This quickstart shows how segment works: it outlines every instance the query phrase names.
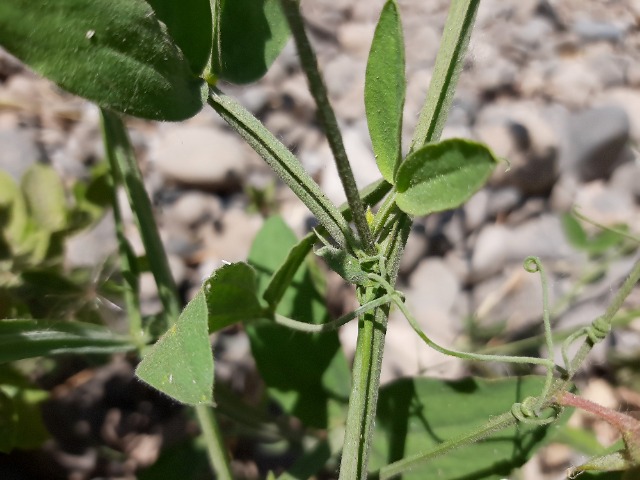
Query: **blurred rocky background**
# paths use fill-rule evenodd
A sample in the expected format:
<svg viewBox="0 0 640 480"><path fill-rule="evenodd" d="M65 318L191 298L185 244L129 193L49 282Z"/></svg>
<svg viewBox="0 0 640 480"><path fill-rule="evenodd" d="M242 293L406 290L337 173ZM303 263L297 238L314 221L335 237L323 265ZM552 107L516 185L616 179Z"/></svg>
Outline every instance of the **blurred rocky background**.
<svg viewBox="0 0 640 480"><path fill-rule="evenodd" d="M554 327L558 332L586 325L601 314L638 254L633 242L614 242L601 252L582 248L568 233L567 213L574 207L594 221L640 235L640 160L637 149L640 138L640 0L483 0L456 96L443 137L464 137L486 142L505 163L498 168L489 185L458 210L416 220L401 267L399 287L426 332L440 343L470 350L540 334L542 306L540 279L521 268L526 255L540 256L548 274ZM225 261L243 260L266 214L280 213L300 236L313 224L304 206L276 180L266 165L208 108L184 123L150 123L135 119L128 122L177 284L189 299L204 278ZM104 158L97 107L64 93L2 51L0 55L0 166L18 180L31 163L49 163L70 183L84 178ZM369 46L383 0L308 0L302 5L359 186L364 186L378 178L364 115L364 75ZM344 199L326 140L315 118L315 107L299 67L293 45L289 44L263 80L245 87L220 86L236 97L294 152L332 200L340 204ZM585 396L611 408L640 409L637 364L640 358L640 318L618 327L606 343L597 347L580 381ZM449 1L399 0L405 31L408 87L404 121L405 142L410 140L429 82ZM454 378L468 372L467 366L425 348L399 314L390 321L382 381L416 373ZM116 248L112 215L107 214L95 229L78 234L66 247L69 266L86 265L99 269ZM219 378L252 376L248 343L241 329L236 328L217 337ZM564 468L581 460L558 447L553 447L525 467L526 479L560 479ZM329 304L336 316L354 308L353 292L336 277L331 277ZM144 277L141 288L144 312L149 314L161 309L152 279ZM355 348L356 322L342 328L341 339L350 354ZM129 214L127 235L140 253L142 248ZM640 290L627 301L627 309L640 308ZM611 432L601 427L597 434L604 443L611 443ZM95 466L91 457L75 479ZM588 235L598 235L599 229L583 223ZM624 365L636 363L635 371Z"/></svg>

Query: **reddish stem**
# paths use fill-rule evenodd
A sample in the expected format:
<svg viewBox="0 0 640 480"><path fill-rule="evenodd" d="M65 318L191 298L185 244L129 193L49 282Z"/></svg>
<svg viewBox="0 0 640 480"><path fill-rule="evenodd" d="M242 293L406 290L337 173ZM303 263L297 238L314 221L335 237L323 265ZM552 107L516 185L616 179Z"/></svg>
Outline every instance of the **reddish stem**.
<svg viewBox="0 0 640 480"><path fill-rule="evenodd" d="M579 408L592 414L606 421L620 431L627 447L627 451L632 461L640 464L640 421L630 416L605 407L575 395L566 391L564 391L556 396L556 401L559 405Z"/></svg>

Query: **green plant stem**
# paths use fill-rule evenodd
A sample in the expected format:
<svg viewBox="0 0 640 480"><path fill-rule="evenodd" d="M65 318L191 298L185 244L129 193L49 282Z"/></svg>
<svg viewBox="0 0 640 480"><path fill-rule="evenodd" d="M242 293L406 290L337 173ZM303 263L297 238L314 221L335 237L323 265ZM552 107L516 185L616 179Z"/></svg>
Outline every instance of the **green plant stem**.
<svg viewBox="0 0 640 480"><path fill-rule="evenodd" d="M355 180L346 152L335 114L330 104L325 86L319 70L316 57L305 31L302 17L300 13L299 0L281 0L281 4L286 17L295 42L302 66L308 80L309 88L318 108L318 117L324 129L336 163L338 173L350 207L355 225L361 241L363 250L371 255L376 254L372 235L366 220L364 205L360 198Z"/></svg>
<svg viewBox="0 0 640 480"><path fill-rule="evenodd" d="M103 128L104 142L107 156L111 165L116 167L113 173L124 188L138 225L150 267L158 288L159 296L165 310L165 316L172 325L177 319L181 310L176 286L170 269L165 251L157 229L150 200L146 192L141 174L123 122L119 115L106 109L101 109Z"/></svg>
<svg viewBox="0 0 640 480"><path fill-rule="evenodd" d="M195 408L201 430L204 436L210 463L214 468L218 480L233 480L230 466L227 455L224 448L224 443L215 414L214 410L210 407L203 405L198 405Z"/></svg>
<svg viewBox="0 0 640 480"><path fill-rule="evenodd" d="M120 206L117 195L119 183L116 176L117 166L113 157L109 155L110 171L112 180L111 199L117 240L118 244L120 265L124 280L126 284L123 294L125 303L125 307L128 317L129 331L140 351L144 345L144 339L145 335L142 326L142 317L140 311L138 297L137 298L139 277L137 273L138 270L134 260L136 260L130 245L124 233L124 224Z"/></svg>
<svg viewBox="0 0 640 480"><path fill-rule="evenodd" d="M181 310L179 296L170 270L165 251L160 238L149 198L144 187L143 181L124 123L119 115L102 108L104 142L107 156L114 170L113 175L117 177L124 187L137 223L152 273L158 287L159 295L165 309L165 315L171 324L175 324ZM230 467L225 455L222 440L214 413L210 407L198 406L196 411L202 431L205 437L207 450L211 465L217 474L218 478L232 480Z"/></svg>
<svg viewBox="0 0 640 480"><path fill-rule="evenodd" d="M384 306L363 316L359 322L358 337L352 375L352 389L350 394L339 480L361 480L366 478L370 447L375 419L388 312L388 306ZM388 282L393 285L397 276L400 258L410 230L411 221L405 214L397 216L393 231L385 247L384 256L387 260ZM374 298L382 294L376 291L365 291L359 301L365 304L371 294Z"/></svg>
<svg viewBox="0 0 640 480"><path fill-rule="evenodd" d="M245 140L267 163L281 179L309 209L317 218L319 222L342 248L349 249L349 246L356 244L353 234L347 222L330 200L326 197L317 184L302 167L296 157L264 127L262 123L236 101L216 88L211 87L208 102L213 109L233 128L242 136Z"/></svg>
<svg viewBox="0 0 640 480"><path fill-rule="evenodd" d="M426 453L410 456L381 468L378 472L370 475L369 479L382 480L386 480L394 477L418 467L433 459L441 456L463 446L475 443L484 439L499 431L515 425L516 420L511 413L505 413L491 419L481 427L467 434L451 440L443 442L433 449Z"/></svg>
<svg viewBox="0 0 640 480"><path fill-rule="evenodd" d="M453 99L456 84L462 68L464 56L466 52L480 0L452 0L434 67L434 73L427 92L427 98L419 117L418 123L414 132L410 152L414 151L429 142L437 141L440 137Z"/></svg>

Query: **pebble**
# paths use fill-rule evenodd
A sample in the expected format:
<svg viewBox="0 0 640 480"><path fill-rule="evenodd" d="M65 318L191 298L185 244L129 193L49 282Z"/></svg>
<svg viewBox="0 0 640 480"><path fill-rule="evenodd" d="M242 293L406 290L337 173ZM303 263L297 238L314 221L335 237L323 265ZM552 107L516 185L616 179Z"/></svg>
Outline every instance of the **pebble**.
<svg viewBox="0 0 640 480"><path fill-rule="evenodd" d="M220 192L232 191L238 188L247 172L249 164L247 152L241 140L234 134L219 130L187 125L174 125L164 130L158 138L151 144L149 154L150 158L161 173L165 175L167 179L183 184Z"/></svg>
<svg viewBox="0 0 640 480"><path fill-rule="evenodd" d="M583 181L608 178L617 166L628 159L627 145L630 138L630 124L628 115L622 108L614 106L603 106L589 109L572 115L569 121L568 138L568 148L563 152L560 165L561 171L574 173Z"/></svg>
<svg viewBox="0 0 640 480"><path fill-rule="evenodd" d="M43 151L36 142L32 130L19 129L0 129L0 144L2 148L0 155L0 168L10 174L16 182L19 182L25 172L33 165L44 159Z"/></svg>

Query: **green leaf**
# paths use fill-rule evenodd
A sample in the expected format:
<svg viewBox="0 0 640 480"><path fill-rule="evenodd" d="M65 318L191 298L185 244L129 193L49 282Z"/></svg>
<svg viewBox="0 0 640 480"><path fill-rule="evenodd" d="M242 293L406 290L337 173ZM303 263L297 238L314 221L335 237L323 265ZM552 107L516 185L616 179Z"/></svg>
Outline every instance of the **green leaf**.
<svg viewBox="0 0 640 480"><path fill-rule="evenodd" d="M481 0L458 0L450 3L449 10L445 24L427 93L426 100L422 108L413 137L410 149L411 153L429 142L434 142L439 140L447 118L453 99L458 80L464 61L476 14Z"/></svg>
<svg viewBox="0 0 640 480"><path fill-rule="evenodd" d="M332 399L346 402L349 394L350 375L347 361L344 355L336 331L314 335L293 331L265 320L251 323L246 326L250 340L252 352L261 375L268 387L269 393L282 407L285 411L300 418L306 425L319 428L326 428L331 417ZM277 308L277 313L294 319L311 323L325 323L328 319L328 313L325 306L324 287L321 283L316 266L308 261L293 277L291 287L287 290ZM259 291L263 293L270 279L286 259L292 246L296 245L296 237L280 217L273 217L267 220L257 235L250 251L249 260L258 274Z"/></svg>
<svg viewBox="0 0 640 480"><path fill-rule="evenodd" d="M60 177L52 167L41 164L36 164L29 168L22 178L21 187L25 197L31 217L40 228L49 232L55 232L64 229L67 223L67 211L66 194Z"/></svg>
<svg viewBox="0 0 640 480"><path fill-rule="evenodd" d="M16 448L25 449L34 449L42 445L49 435L43 423L40 404L49 397L47 392L34 386L19 373L7 365L2 365L0 369L0 452L7 453Z"/></svg>
<svg viewBox="0 0 640 480"><path fill-rule="evenodd" d="M247 83L257 80L263 76L282 50L290 34L287 23L280 6L279 0L216 0L216 11L214 23L214 46L212 54L212 65L215 76L233 83Z"/></svg>
<svg viewBox="0 0 640 480"><path fill-rule="evenodd" d="M50 2L36 2L29 0L3 0L0 4L0 44L40 74L52 80L65 90L93 101L103 107L142 118L177 121L191 117L201 109L206 99L207 89L205 82L192 72L187 59L170 36L165 25L160 22L150 6L144 0L58 0Z"/></svg>
<svg viewBox="0 0 640 480"><path fill-rule="evenodd" d="M569 243L575 248L579 250L583 250L587 248L588 242L587 234L582 226L575 216L569 213L562 214L561 220L562 226L566 237Z"/></svg>
<svg viewBox="0 0 640 480"><path fill-rule="evenodd" d="M108 353L132 350L136 347L128 337L115 334L103 327L91 324L76 322L71 323L51 320L13 319L0 320L0 363L40 356L65 353Z"/></svg>
<svg viewBox="0 0 640 480"><path fill-rule="evenodd" d="M187 305L176 322L151 348L137 367L136 374L140 379L162 392L180 402L191 405L211 404L213 400L213 384L214 368L213 357L207 329L207 302L202 289Z"/></svg>
<svg viewBox="0 0 640 480"><path fill-rule="evenodd" d="M373 39L366 70L365 87L365 104L367 121L377 164L385 180L393 184L395 174L401 160L402 115L405 98L405 65L403 32L396 0L388 0L383 8Z"/></svg>
<svg viewBox="0 0 640 480"><path fill-rule="evenodd" d="M528 377L491 380L469 378L452 382L426 378L402 379L380 389L377 418L369 470L374 471L387 464L430 450L445 441L452 440L480 427L490 418L509 411L513 403L521 401L526 397L539 394L544 382L543 377ZM507 477L513 469L522 465L548 440L552 433L570 417L564 413L560 420L549 427L536 427L523 424L503 430L483 441L454 450L427 463L422 467L403 474L403 480L431 478L444 480L463 479L499 480Z"/></svg>
<svg viewBox="0 0 640 480"><path fill-rule="evenodd" d="M263 296L270 306L275 307L280 301L286 290L291 283L296 273L310 252L315 242L315 236L308 235L290 249L285 261L279 267L270 280L268 285L265 290Z"/></svg>
<svg viewBox="0 0 640 480"><path fill-rule="evenodd" d="M491 151L484 145L471 141L459 139L449 139L438 143L426 145L408 156L398 170L396 178L396 188L398 192L396 202L400 209L411 215L426 215L430 213L452 209L461 205L485 184L496 165L497 161Z"/></svg>
<svg viewBox="0 0 640 480"><path fill-rule="evenodd" d="M174 0L147 0L154 10L158 18L166 25L168 32L187 58L192 71L198 74L202 73L209 60L211 54L213 33L213 24L210 0L182 0L178 3Z"/></svg>
<svg viewBox="0 0 640 480"><path fill-rule="evenodd" d="M240 262L223 266L215 271L205 283L204 290L207 302L209 333L219 330L237 322L254 320L265 317L265 313L258 299L255 271L247 263Z"/></svg>
<svg viewBox="0 0 640 480"><path fill-rule="evenodd" d="M24 250L21 246L21 240L27 228L28 218L27 205L21 190L11 176L6 172L0 170L0 210L2 221L0 224L3 230L5 238L16 253Z"/></svg>

